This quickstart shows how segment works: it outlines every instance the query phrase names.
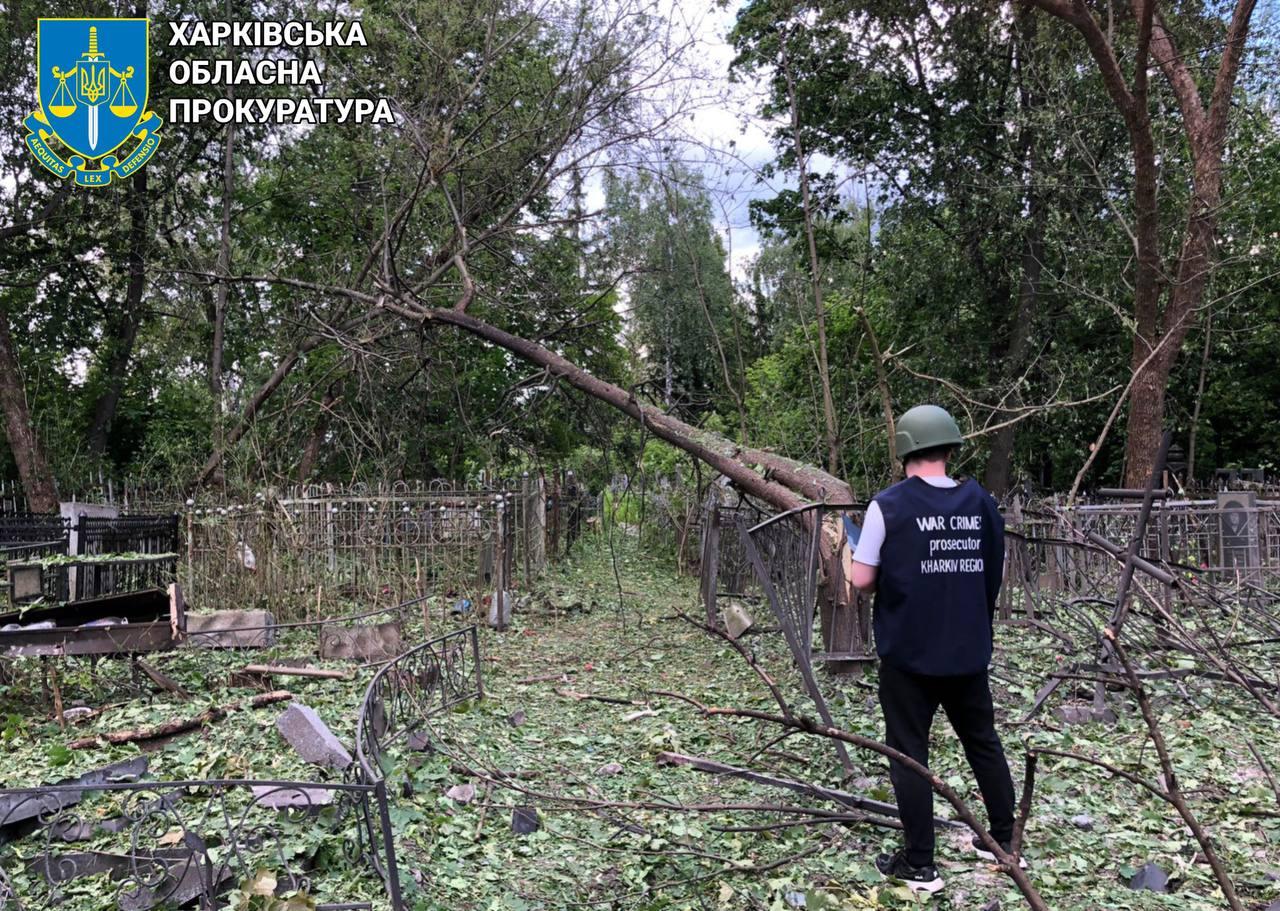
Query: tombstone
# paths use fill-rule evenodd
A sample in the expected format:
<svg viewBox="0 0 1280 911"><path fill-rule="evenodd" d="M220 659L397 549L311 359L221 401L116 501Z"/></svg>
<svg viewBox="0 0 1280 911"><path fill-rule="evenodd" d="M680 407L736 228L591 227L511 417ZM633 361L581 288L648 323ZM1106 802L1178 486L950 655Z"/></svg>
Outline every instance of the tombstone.
<svg viewBox="0 0 1280 911"><path fill-rule="evenodd" d="M119 517L119 509L113 505L84 503L73 500L59 503L59 514L70 522L70 530L68 554L81 554L85 552L84 542L80 538L78 527L78 521L81 516L89 518L103 518L114 519Z"/></svg>
<svg viewBox="0 0 1280 911"><path fill-rule="evenodd" d="M11 565L9 569L9 576L11 601L15 605L40 599L43 595L43 575L42 568L39 564L21 565Z"/></svg>
<svg viewBox="0 0 1280 911"><path fill-rule="evenodd" d="M473 801L476 795L476 789L473 783L468 782L454 785L447 790L445 796L449 799L463 805L469 804Z"/></svg>
<svg viewBox="0 0 1280 911"><path fill-rule="evenodd" d="M1218 493L1217 499L1219 514L1219 566L1224 571L1251 581L1259 581L1260 560L1258 518L1256 495L1253 491L1226 491Z"/></svg>
<svg viewBox="0 0 1280 911"><path fill-rule="evenodd" d="M512 599L509 591L499 590L490 595L486 596L489 602L488 625L498 630L504 630L510 625L512 614Z"/></svg>
<svg viewBox="0 0 1280 911"><path fill-rule="evenodd" d="M325 626L321 629L319 650L321 658L331 659L357 660L366 662L385 661L397 657L401 652L401 630L398 622L391 621L377 624L355 624L348 628L332 625Z"/></svg>
<svg viewBox="0 0 1280 911"><path fill-rule="evenodd" d="M1150 891L1160 893L1168 893L1168 876L1160 867L1153 863L1147 863L1137 870L1129 882L1129 889L1137 891Z"/></svg>
<svg viewBox="0 0 1280 911"><path fill-rule="evenodd" d="M541 829L541 821L536 809L528 806L518 806L513 808L511 824L512 831L518 835L529 835Z"/></svg>
<svg viewBox="0 0 1280 911"><path fill-rule="evenodd" d="M189 613L185 615L186 629L186 638L182 645L188 647L212 649L221 648L263 648L276 644L275 618L269 611L252 611L226 610L202 614Z"/></svg>
<svg viewBox="0 0 1280 911"><path fill-rule="evenodd" d="M83 797L83 789L41 792L33 791L0 796L0 828L38 817L48 820L53 819L59 810L78 804ZM75 778L62 779L53 784L60 785L94 786L109 783L140 780L147 772L149 762L146 757L139 756L132 759L120 761L86 773ZM0 842L6 840L0 836Z"/></svg>
<svg viewBox="0 0 1280 911"><path fill-rule="evenodd" d="M276 785L250 785L257 805L273 809L314 809L333 804L334 794L332 790L324 788L298 787L291 787Z"/></svg>
<svg viewBox="0 0 1280 911"><path fill-rule="evenodd" d="M331 767L341 771L350 766L353 760L345 747L319 717L315 710L301 703L293 702L276 720L277 729L304 760L318 765Z"/></svg>
<svg viewBox="0 0 1280 911"><path fill-rule="evenodd" d="M727 635L734 640L740 638L754 623L753 618L744 606L739 601L730 601L723 610L723 620Z"/></svg>

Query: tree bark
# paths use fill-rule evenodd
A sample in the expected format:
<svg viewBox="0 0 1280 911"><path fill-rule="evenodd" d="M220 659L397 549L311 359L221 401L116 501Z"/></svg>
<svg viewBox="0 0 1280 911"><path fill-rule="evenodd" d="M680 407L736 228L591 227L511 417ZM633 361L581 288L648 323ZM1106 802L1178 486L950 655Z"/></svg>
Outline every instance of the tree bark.
<svg viewBox="0 0 1280 911"><path fill-rule="evenodd" d="M225 329L231 257L231 217L234 188L234 153L235 123L228 122L224 139L220 235L217 269L220 279L214 290L213 333L209 366L209 389L213 404L213 427L214 451L220 459L209 475L221 474L221 457L230 444L225 439L225 420L223 370L225 342ZM233 98L233 89L228 85L227 96Z"/></svg>
<svg viewBox="0 0 1280 911"><path fill-rule="evenodd" d="M220 444L216 443L212 453L194 479L193 483L197 488L207 483L220 472L226 449L236 444L250 429L262 405L266 403L295 367L303 355L326 341L324 336L310 336L285 356L277 365L270 376L249 400L239 422L222 437Z"/></svg>
<svg viewBox="0 0 1280 911"><path fill-rule="evenodd" d="M841 472L840 442L830 379L824 305L821 283L820 262L817 251L807 164L800 131L798 100L789 63L784 60L782 64L787 83L793 145L799 177L805 238L808 254L816 319L818 368L822 399L827 451L827 470L833 473Z"/></svg>
<svg viewBox="0 0 1280 911"><path fill-rule="evenodd" d="M1134 313L1136 328L1130 357L1134 380L1128 417L1124 484L1139 487L1151 473L1163 429L1165 401L1170 374L1199 305L1212 267L1221 192L1223 150L1234 88L1245 49L1256 0L1236 0L1207 107L1186 58L1180 54L1162 18L1155 13L1156 0L1133 0L1138 27L1131 83L1127 81L1110 38L1084 4L1070 0L1030 0L1035 5L1072 25L1083 37L1098 67L1109 95L1126 122L1134 161L1135 256ZM1153 57L1177 99L1193 165L1192 190L1171 291L1166 294L1162 284L1164 272L1159 251L1158 168L1148 101L1148 69Z"/></svg>
<svg viewBox="0 0 1280 911"><path fill-rule="evenodd" d="M88 439L88 449L93 456L101 456L106 450L110 430L126 380L130 361L144 315L142 297L145 286L145 258L148 220L147 191L147 173L144 168L131 179L127 202L130 218L130 236L127 256L129 274L123 306L118 314L106 361L104 389L96 399Z"/></svg>
<svg viewBox="0 0 1280 911"><path fill-rule="evenodd" d="M319 458L322 445L330 423L330 412L337 399L335 389L337 384L332 384L326 390L319 405L317 416L297 468L297 480L301 483L307 481L314 471Z"/></svg>
<svg viewBox="0 0 1280 911"><path fill-rule="evenodd" d="M0 306L0 409L4 413L5 432L12 455L15 461L29 510L33 512L46 513L58 513L59 503L55 483L45 450L32 421L20 367L10 329L8 313Z"/></svg>
<svg viewBox="0 0 1280 911"><path fill-rule="evenodd" d="M449 324L498 345L527 361L545 368L549 374L564 380L572 386L608 404L642 424L652 434L703 461L733 481L741 490L766 502L782 511L805 505L803 497L777 481L762 476L736 457L741 451L733 442L716 434L696 428L651 406L642 404L624 389L593 376L562 357L537 343L511 334L463 312L439 308L427 309L388 303L388 307L411 319ZM831 477L832 487L842 483Z"/></svg>
<svg viewBox="0 0 1280 911"><path fill-rule="evenodd" d="M1023 186L1027 210L1027 221L1022 235L1017 309L1010 328L1008 348L1003 359L1005 383L1012 384L1019 381L1027 360L1038 299L1045 251L1045 224L1047 212L1044 195L1037 182L1037 170L1040 159L1040 141L1034 127L1035 115L1043 105L1042 93L1031 90L1023 76L1026 54L1036 35L1036 18L1028 14L1023 22L1019 37L1018 53L1013 62L1019 85L1019 102L1024 123L1021 145L1025 166ZM995 432L984 474L984 486L999 499L1010 489L1016 428L1015 423L1009 423ZM1022 400L1015 387L1008 392L1009 399L1015 406Z"/></svg>
<svg viewBox="0 0 1280 911"><path fill-rule="evenodd" d="M1211 310L1206 316L1204 344L1200 366L1196 394L1189 432L1189 439L1187 451L1187 462L1185 487L1191 488L1195 487L1196 467L1196 453L1200 416L1210 357L1213 320L1213 314Z"/></svg>
<svg viewBox="0 0 1280 911"><path fill-rule="evenodd" d="M883 414L887 428L889 461L891 465L892 477L897 480L903 477L903 466L898 457L896 446L896 429L887 371L884 364L884 357L872 325L864 309L860 307L858 312L871 352Z"/></svg>
<svg viewBox="0 0 1280 911"><path fill-rule="evenodd" d="M520 338L457 310L419 308L412 303L386 303L385 307L408 318L450 324L499 346L635 419L655 436L692 455L730 479L742 491L784 511L804 506L807 499L852 502L848 485L823 470L759 450L743 449L724 437L691 426L650 406L640 403L624 389L594 377L561 356L532 341ZM839 544L845 534L834 512L826 521L820 540L820 586L822 637L828 651L844 655L864 646L855 613L857 596L843 578ZM763 476L753 469L757 465L766 469Z"/></svg>

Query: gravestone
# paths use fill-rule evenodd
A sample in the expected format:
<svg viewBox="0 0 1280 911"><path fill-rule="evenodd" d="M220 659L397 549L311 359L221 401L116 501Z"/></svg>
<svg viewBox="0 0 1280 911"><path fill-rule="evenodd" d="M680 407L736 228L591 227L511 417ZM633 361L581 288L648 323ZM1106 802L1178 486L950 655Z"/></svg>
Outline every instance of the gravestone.
<svg viewBox="0 0 1280 911"><path fill-rule="evenodd" d="M1168 876L1160 867L1153 863L1148 863L1139 868L1128 884L1130 889L1137 891L1145 890L1160 893L1168 892Z"/></svg>
<svg viewBox="0 0 1280 911"><path fill-rule="evenodd" d="M735 640L741 637L754 623L753 618L744 606L739 601L730 601L723 610L723 621L728 637Z"/></svg>
<svg viewBox="0 0 1280 911"><path fill-rule="evenodd" d="M63 791L29 792L0 796L0 828L38 817L52 819L59 810L77 804L83 797L83 790L76 789ZM148 758L140 756L118 762L93 770L75 778L62 779L53 783L60 786L71 785L91 786L142 779L148 769Z"/></svg>
<svg viewBox="0 0 1280 911"><path fill-rule="evenodd" d="M276 725L279 731L299 755L308 762L341 770L350 766L353 760L348 751L312 708L301 703L294 702L277 718Z"/></svg>
<svg viewBox="0 0 1280 911"><path fill-rule="evenodd" d="M529 835L541 828L541 822L537 810L528 806L518 806L513 809L511 825L512 831L518 835Z"/></svg>
<svg viewBox="0 0 1280 911"><path fill-rule="evenodd" d="M333 803L334 795L332 790L325 788L295 787L284 787L276 785L252 785L251 789L257 805L273 809L316 809Z"/></svg>
<svg viewBox="0 0 1280 911"><path fill-rule="evenodd" d="M274 645L276 640L275 619L272 613L265 611L224 610L211 613L186 613L186 639L182 644L186 647L210 649L243 648L262 648Z"/></svg>
<svg viewBox="0 0 1280 911"><path fill-rule="evenodd" d="M486 597L489 603L488 624L495 629L504 630L510 625L512 616L512 603L511 592L504 590L498 590Z"/></svg>
<svg viewBox="0 0 1280 911"><path fill-rule="evenodd" d="M351 627L327 626L320 631L320 658L354 660L369 662L390 660L401 654L401 627L396 621L374 624L355 624Z"/></svg>
<svg viewBox="0 0 1280 911"><path fill-rule="evenodd" d="M1238 575L1248 581L1259 581L1260 559L1258 517L1256 495L1253 491L1224 491L1218 493L1219 527L1219 566L1232 575Z"/></svg>
<svg viewBox="0 0 1280 911"><path fill-rule="evenodd" d="M469 804L474 800L476 793L476 789L473 783L467 783L453 785L448 789L445 796L449 799L463 805Z"/></svg>

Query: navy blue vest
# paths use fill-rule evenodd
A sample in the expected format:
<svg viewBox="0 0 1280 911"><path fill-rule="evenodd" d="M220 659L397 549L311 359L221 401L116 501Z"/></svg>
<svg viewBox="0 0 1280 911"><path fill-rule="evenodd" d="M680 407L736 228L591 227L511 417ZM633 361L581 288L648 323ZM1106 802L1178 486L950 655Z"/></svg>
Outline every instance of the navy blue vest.
<svg viewBox="0 0 1280 911"><path fill-rule="evenodd" d="M952 488L937 488L914 476L887 488L875 497L885 520L885 534L877 580L873 619L878 655L899 669L923 675L963 675L986 670L992 655L992 623L995 603L1002 579L1004 552L1004 524L994 500L976 481L967 480Z"/></svg>

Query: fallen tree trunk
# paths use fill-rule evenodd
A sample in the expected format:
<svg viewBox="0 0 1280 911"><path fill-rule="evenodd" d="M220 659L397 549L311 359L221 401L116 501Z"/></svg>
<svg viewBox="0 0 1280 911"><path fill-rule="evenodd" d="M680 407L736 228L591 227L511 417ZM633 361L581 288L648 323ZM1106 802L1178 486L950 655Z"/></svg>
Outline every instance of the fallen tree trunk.
<svg viewBox="0 0 1280 911"><path fill-rule="evenodd" d="M76 739L66 745L71 749L86 749L102 744L117 745L126 743L146 741L187 732L220 720L230 713L239 709L242 703L238 701L224 705L212 707L192 718L171 720L155 726L117 731ZM281 690L254 696L248 703L249 707L256 708L293 699L293 693Z"/></svg>
<svg viewBox="0 0 1280 911"><path fill-rule="evenodd" d="M647 428L653 435L701 460L728 478L744 492L760 499L781 511L799 507L827 482L828 496L837 499L848 494L848 484L821 470L758 450L743 449L724 437L692 426L652 406L639 402L628 391L592 375L560 355L533 341L513 335L457 309L417 308L388 303L386 307L407 318L452 325L502 347L523 359L539 366L578 389L626 414ZM753 455L764 460L756 462L766 471L762 476L749 463Z"/></svg>
<svg viewBox="0 0 1280 911"><path fill-rule="evenodd" d="M515 335L466 313L467 295L453 308L424 307L412 299L384 291L380 295L277 276L241 276L238 281L271 283L345 298L367 308L358 321L363 322L381 311L417 323L448 324L506 350L633 419L658 438L695 457L730 480L741 491L783 512L814 502L853 503L854 497L849 484L822 469L768 451L742 446L718 434L691 425L639 400L628 390L594 376L538 342ZM823 602L822 619L824 644L829 653L853 652L857 625L848 621L857 600L839 564L843 532L834 513L825 532L821 554ZM256 408L247 409L238 428L228 438L228 446L240 438L256 415ZM212 455L197 478L197 485L206 481L222 457L221 451ZM258 406L280 382L267 383L250 402ZM280 380L297 361L297 351L275 371Z"/></svg>
<svg viewBox="0 0 1280 911"><path fill-rule="evenodd" d="M595 377L536 342L516 336L457 309L422 308L390 302L383 305L406 318L452 325L501 347L635 419L656 436L694 456L729 478L739 489L784 512L805 505L806 501L852 504L854 497L848 484L825 471L766 451L741 447L721 436L688 424L638 400L624 389ZM829 664L837 673L850 670L846 660L865 651L857 618L857 594L849 583L842 564L843 527L834 512L827 519L820 545L820 616L824 648L829 655L842 656Z"/></svg>

